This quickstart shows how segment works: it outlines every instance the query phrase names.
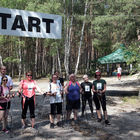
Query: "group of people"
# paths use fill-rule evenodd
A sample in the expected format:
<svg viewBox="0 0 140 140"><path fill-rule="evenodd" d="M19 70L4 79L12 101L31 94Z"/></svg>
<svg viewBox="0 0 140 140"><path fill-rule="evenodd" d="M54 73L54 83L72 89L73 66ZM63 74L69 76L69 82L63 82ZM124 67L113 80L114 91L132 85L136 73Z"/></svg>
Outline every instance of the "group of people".
<svg viewBox="0 0 140 140"><path fill-rule="evenodd" d="M72 111L74 115L74 121L77 122L78 118L78 111L80 108L80 98L82 102L82 115L81 113L82 118L85 114L84 114L86 106L86 102L88 101L91 112L91 114L93 117L95 116L93 112L93 101L94 101L96 108L98 122L102 122L102 117L100 107L101 105L104 113L105 124L110 125L110 121L109 123L107 116L106 103L106 98L105 94L106 90L106 81L102 79L101 78L101 72L99 71L95 73L95 76L96 80L92 82L94 83L89 82L87 74L83 76L83 81L80 85L80 83L76 81L76 77L73 73L69 76L69 80L64 87L64 79L59 77L59 72L56 72L53 74L47 89L48 89L45 93L40 89L35 80L32 79L32 73L33 72L29 71L26 74L26 79L22 80L21 80L17 94L19 96L21 96L21 103L22 111L21 116L22 128L24 129L26 126L26 116L28 108L29 107L32 128L34 128L35 122L35 90L36 90L42 95L49 96L50 104L50 116L49 114L50 122L50 128L54 128L55 124L55 117L57 118L57 122L56 124L59 128L61 125L61 116L64 112L62 111L64 99L66 102L66 120L70 122ZM16 95L14 94L11 95L10 91L11 91L13 87L13 83L11 77L9 77L6 73L6 67L2 66L0 72L1 70L0 81L1 85L0 86L0 119L3 123L2 130L3 132L8 133L7 124L7 120L8 114L10 107L10 99Z"/></svg>

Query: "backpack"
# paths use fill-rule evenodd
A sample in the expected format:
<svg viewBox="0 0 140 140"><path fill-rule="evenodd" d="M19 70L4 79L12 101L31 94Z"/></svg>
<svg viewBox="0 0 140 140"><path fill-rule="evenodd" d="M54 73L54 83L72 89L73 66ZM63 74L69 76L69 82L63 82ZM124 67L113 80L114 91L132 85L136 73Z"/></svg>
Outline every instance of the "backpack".
<svg viewBox="0 0 140 140"><path fill-rule="evenodd" d="M69 82L69 86L71 86L72 82L70 80ZM80 85L76 80L77 85L80 87Z"/></svg>

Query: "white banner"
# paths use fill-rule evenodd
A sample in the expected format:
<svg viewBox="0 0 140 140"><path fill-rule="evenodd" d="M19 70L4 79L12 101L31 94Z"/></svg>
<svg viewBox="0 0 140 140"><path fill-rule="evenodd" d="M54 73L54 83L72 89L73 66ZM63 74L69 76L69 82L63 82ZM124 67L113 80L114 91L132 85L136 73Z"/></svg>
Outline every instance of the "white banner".
<svg viewBox="0 0 140 140"><path fill-rule="evenodd" d="M22 10L10 9L4 8L0 8L0 34L3 35L22 36L28 37L47 38L59 39L61 38L62 24L62 17L58 15L48 14L33 12L26 11Z"/></svg>

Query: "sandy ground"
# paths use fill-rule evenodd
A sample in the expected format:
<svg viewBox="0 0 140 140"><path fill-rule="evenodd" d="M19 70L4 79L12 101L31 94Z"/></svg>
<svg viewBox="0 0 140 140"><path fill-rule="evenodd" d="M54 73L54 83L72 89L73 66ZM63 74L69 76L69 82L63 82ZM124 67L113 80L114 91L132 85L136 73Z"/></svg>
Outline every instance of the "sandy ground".
<svg viewBox="0 0 140 140"><path fill-rule="evenodd" d="M91 118L89 108L87 105L86 110L85 117L83 118L80 117L81 112L79 110L79 120L77 124L74 124L72 120L70 124L66 124L65 117L66 112L64 107L63 109L64 115L62 118L62 121L64 124L62 128L55 126L54 130L49 128L49 121L48 117L49 111L49 102L47 97L45 98L37 93L36 100L36 120L35 129L32 129L30 125L29 114L29 111L27 117L28 127L24 130L21 129L21 121L20 123L21 115L21 106L20 104L21 100L18 96L12 99L11 109L8 120L11 130L9 134L5 134L2 132L0 132L0 140L139 140L140 138L140 100L137 96L133 97L133 95L138 95L140 87L140 82L136 75L131 76L124 76L120 82L114 77L108 77L104 78L107 82L107 92L109 96L107 96L107 107L109 118L111 125L106 127L103 120L101 123L98 123L96 118ZM47 91L48 80L44 79L37 80L37 82L40 87L43 91ZM19 83L14 79L14 91L16 91ZM125 98L122 96L127 96L125 95L129 95L129 97ZM95 107L94 105L94 113L96 117ZM65 101L63 105L65 106ZM1 124L0 127L1 130Z"/></svg>

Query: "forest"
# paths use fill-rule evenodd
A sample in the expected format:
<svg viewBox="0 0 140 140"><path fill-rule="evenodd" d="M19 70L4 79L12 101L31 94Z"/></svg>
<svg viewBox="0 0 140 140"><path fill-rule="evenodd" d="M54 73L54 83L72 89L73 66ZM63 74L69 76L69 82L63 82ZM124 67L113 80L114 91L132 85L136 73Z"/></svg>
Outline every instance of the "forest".
<svg viewBox="0 0 140 140"><path fill-rule="evenodd" d="M105 65L101 66L97 63L98 58L102 57L111 53L120 47L120 44L124 44L127 50L132 53L131 57L126 63L126 65L133 64L134 70L139 71L140 69L140 0L0 0L0 7L14 9L24 10L37 12L44 13L62 15L62 39L48 39L40 38L24 37L20 37L0 35L0 49L1 65L6 65L8 74L13 77L18 76L20 80L23 75L27 72L25 71L32 70L34 74L34 78L45 77L53 73L58 70L65 75L69 75L70 73L81 74L87 73L92 75L95 71L97 67L106 67Z"/></svg>

